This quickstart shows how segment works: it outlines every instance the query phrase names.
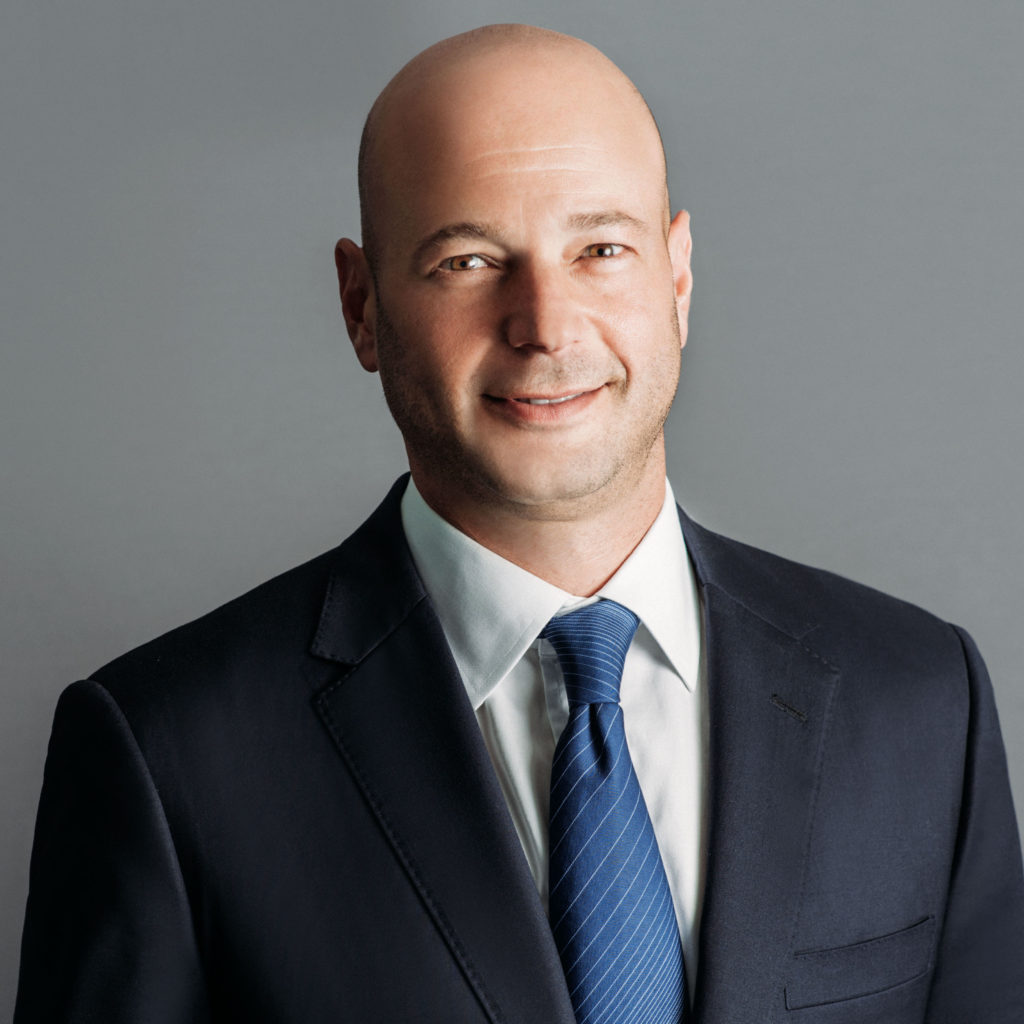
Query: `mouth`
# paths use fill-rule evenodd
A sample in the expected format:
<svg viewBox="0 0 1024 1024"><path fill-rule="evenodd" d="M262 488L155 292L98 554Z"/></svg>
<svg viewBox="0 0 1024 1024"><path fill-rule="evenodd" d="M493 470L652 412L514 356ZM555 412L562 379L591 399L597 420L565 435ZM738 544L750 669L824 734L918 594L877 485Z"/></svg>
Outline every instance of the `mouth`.
<svg viewBox="0 0 1024 1024"><path fill-rule="evenodd" d="M513 397L511 400L519 403L531 405L558 405L575 399L587 393L586 391L582 391L558 397Z"/></svg>
<svg viewBox="0 0 1024 1024"><path fill-rule="evenodd" d="M524 393L499 395L485 394L489 406L498 414L519 426L538 427L566 425L577 421L602 392L603 386L554 394Z"/></svg>

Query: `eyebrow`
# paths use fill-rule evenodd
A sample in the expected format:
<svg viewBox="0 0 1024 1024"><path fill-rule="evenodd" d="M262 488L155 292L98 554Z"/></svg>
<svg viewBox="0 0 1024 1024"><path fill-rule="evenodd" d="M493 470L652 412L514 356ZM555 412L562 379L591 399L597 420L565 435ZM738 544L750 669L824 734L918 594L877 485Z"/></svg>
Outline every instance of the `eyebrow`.
<svg viewBox="0 0 1024 1024"><path fill-rule="evenodd" d="M640 231L646 230L647 226L645 222L621 210L603 210L599 211L578 213L569 217L566 223L567 227L573 230L585 231L608 226L624 226Z"/></svg>
<svg viewBox="0 0 1024 1024"><path fill-rule="evenodd" d="M498 227L481 222L463 221L444 225L418 243L413 252L413 262L419 262L446 242L457 239L497 241L500 245L503 240L503 233ZM639 231L647 231L647 224L638 218L621 210L600 210L572 214L565 221L565 228L575 231L587 231L610 226L623 226Z"/></svg>
<svg viewBox="0 0 1024 1024"><path fill-rule="evenodd" d="M413 252L413 262L418 262L445 242L456 239L500 240L501 236L500 230L493 226L478 222L465 221L445 225L422 240L417 244Z"/></svg>

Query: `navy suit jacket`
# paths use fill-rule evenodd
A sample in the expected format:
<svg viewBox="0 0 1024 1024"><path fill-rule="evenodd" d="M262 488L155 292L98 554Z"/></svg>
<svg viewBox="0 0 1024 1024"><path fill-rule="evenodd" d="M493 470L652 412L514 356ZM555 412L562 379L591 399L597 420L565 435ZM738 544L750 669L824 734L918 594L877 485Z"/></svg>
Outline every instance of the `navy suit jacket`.
<svg viewBox="0 0 1024 1024"><path fill-rule="evenodd" d="M572 1024L573 1016L553 939L468 699L401 532L398 483L374 515L340 547L118 660L63 693L53 727L33 853L15 1024L102 1020L103 1024L421 1022ZM710 707L709 840L695 1024L921 1024L1020 1024L1024 1019L1024 890L1020 850L990 683L969 637L923 611L835 576L800 566L712 534L681 516L702 594Z"/></svg>

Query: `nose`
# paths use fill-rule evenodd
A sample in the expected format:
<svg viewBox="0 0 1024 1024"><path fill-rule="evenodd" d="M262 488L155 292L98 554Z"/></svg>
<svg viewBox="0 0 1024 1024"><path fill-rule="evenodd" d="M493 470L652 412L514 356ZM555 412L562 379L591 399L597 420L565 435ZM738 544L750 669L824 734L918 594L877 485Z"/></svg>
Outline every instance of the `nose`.
<svg viewBox="0 0 1024 1024"><path fill-rule="evenodd" d="M574 284L564 270L554 266L522 265L509 280L508 310L504 323L505 339L511 347L522 349L530 348L550 352L557 351L582 339L585 324L578 298L574 292Z"/></svg>

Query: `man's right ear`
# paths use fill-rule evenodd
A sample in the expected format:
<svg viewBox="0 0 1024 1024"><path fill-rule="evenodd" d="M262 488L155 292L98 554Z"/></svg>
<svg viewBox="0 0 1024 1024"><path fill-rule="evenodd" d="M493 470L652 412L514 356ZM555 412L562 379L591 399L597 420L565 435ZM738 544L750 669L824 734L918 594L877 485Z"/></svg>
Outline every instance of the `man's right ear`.
<svg viewBox="0 0 1024 1024"><path fill-rule="evenodd" d="M336 243L335 260L338 275L341 304L348 333L360 363L368 372L376 372L378 368L375 326L375 312L376 303L373 279L364 250L349 238L343 238Z"/></svg>

